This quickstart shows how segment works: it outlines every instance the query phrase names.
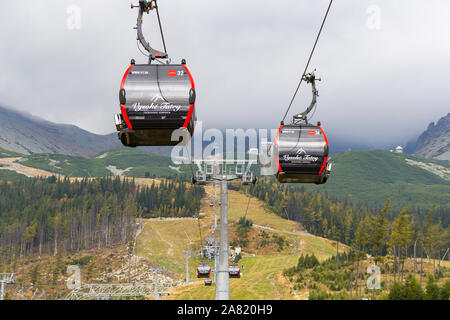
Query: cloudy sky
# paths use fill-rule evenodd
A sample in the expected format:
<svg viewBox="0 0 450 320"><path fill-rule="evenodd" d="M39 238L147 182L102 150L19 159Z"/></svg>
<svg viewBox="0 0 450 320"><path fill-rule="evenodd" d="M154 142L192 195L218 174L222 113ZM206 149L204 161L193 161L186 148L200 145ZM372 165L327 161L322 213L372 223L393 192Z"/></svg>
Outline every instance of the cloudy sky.
<svg viewBox="0 0 450 320"><path fill-rule="evenodd" d="M328 20L311 65L324 80L318 84L320 95L318 109L313 119L322 121L329 133L374 144L404 143L424 130L429 122L437 120L450 111L449 79L450 73L450 0L335 0ZM233 128L256 128L277 127L293 94L329 1L321 0L158 0L168 51L175 63L185 57L197 83L197 114L206 127ZM93 132L102 134L114 132L113 115L119 111L118 92L121 78L132 57L141 63L146 60L137 49L135 29L137 10L130 10L130 0L38 0L30 1L2 0L0 6L0 105L16 108L55 122L71 123ZM162 48L154 14L145 19L145 34L155 48ZM297 112L302 111L310 101L310 88L303 86L293 108ZM77 10L80 9L80 29L73 28Z"/></svg>

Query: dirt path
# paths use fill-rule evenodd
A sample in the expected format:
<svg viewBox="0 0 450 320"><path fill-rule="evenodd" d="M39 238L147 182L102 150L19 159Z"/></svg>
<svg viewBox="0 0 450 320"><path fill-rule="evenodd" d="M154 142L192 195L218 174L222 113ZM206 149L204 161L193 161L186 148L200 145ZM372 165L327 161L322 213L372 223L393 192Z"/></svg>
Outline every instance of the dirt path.
<svg viewBox="0 0 450 320"><path fill-rule="evenodd" d="M154 227L154 231L163 242L167 243L168 247L167 251L167 255L169 256L173 255L173 249L174 245L169 241L163 237L159 231L155 228Z"/></svg>
<svg viewBox="0 0 450 320"><path fill-rule="evenodd" d="M29 167L24 165L19 162L25 159L21 157L16 157L14 158L0 158L0 170L8 170L16 172L30 178L43 177L58 176L56 177L64 178L64 175L40 169ZM144 178L134 178L135 184L139 186L151 186L154 182L157 186L161 183L162 179ZM78 181L86 178L82 177L71 177L70 180L73 181ZM128 177L121 177L124 179L133 179ZM88 178L92 180L96 178Z"/></svg>
<svg viewBox="0 0 450 320"><path fill-rule="evenodd" d="M274 228L266 226L261 225L253 224L254 227L271 231L283 233L297 235L311 235L309 232L302 230L288 231Z"/></svg>
<svg viewBox="0 0 450 320"><path fill-rule="evenodd" d="M162 217L160 218L147 218L144 220L149 221L178 221L189 220L193 220L197 221L197 218L187 217L182 217L178 218L174 217L168 217L166 218Z"/></svg>
<svg viewBox="0 0 450 320"><path fill-rule="evenodd" d="M23 158L18 157L14 158L4 158L0 159L0 170L8 170L13 171L31 178L40 177L44 177L57 176L64 177L61 175L57 174L47 171L39 169L29 167L22 165L19 161L23 160Z"/></svg>

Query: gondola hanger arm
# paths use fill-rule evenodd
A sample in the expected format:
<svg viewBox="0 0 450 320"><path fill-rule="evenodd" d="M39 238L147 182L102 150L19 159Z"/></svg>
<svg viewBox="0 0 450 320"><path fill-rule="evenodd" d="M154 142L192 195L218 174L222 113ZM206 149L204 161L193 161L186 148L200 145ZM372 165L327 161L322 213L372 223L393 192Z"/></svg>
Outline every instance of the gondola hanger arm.
<svg viewBox="0 0 450 320"><path fill-rule="evenodd" d="M160 21L157 2L156 0L146 1L148 0L140 0L138 5L131 4L131 8L139 8L139 11L137 20L137 24L135 28L137 31L137 40L141 43L144 48L149 54L149 58L150 62L156 59L167 59L168 57L167 52L159 51L151 47L149 42L147 42L143 34L142 26L143 22L143 17L144 13L149 14L152 10L156 9L158 17L159 24L164 47L166 51L164 38Z"/></svg>
<svg viewBox="0 0 450 320"><path fill-rule="evenodd" d="M295 114L293 118L294 122L299 121L303 121L307 123L307 118L308 114L312 111L314 107L317 103L318 92L316 88L316 81L320 81L323 79L316 77L315 73L316 69L315 68L312 72L304 74L302 77L302 80L312 85L312 89L313 97L310 106L303 112L299 114Z"/></svg>

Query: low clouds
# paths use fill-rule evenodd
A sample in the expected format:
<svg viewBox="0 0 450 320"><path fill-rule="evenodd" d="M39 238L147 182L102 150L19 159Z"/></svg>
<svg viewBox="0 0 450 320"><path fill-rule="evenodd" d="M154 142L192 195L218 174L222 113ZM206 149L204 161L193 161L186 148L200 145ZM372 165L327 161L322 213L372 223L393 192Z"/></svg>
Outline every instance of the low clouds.
<svg viewBox="0 0 450 320"><path fill-rule="evenodd" d="M450 27L447 20L450 15L450 3L444 0L436 1L405 0L389 1L341 0L335 1L311 65L324 80L318 84L320 98L314 121L321 120L329 132L351 139L371 142L374 146L389 143L403 143L423 131L428 123L448 113L450 99L447 92L450 69ZM209 127L277 127L297 84L329 0L282 0L278 1L232 0L158 0L169 53L175 63L185 57L194 75L198 92L198 117ZM72 123L96 133L108 133L114 131L112 115L119 111L118 92L120 81L131 57L142 63L146 60L137 50L135 38L136 9L131 11L128 0L37 0L29 2L2 0L0 13L2 49L0 53L0 104L17 108L56 122ZM145 17L145 33L154 47L162 48L154 15ZM80 30L67 28L68 9L73 4L81 9ZM303 86L294 106L296 112L303 110L310 101L310 88ZM379 8L379 29L370 27L374 11L367 8Z"/></svg>

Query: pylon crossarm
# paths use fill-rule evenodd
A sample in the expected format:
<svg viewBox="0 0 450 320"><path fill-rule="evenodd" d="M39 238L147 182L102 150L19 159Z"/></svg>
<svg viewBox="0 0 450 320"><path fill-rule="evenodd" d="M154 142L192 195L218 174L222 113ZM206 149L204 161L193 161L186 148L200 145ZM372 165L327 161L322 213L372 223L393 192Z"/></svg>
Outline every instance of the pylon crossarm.
<svg viewBox="0 0 450 320"><path fill-rule="evenodd" d="M15 278L15 273L0 273L0 281L1 281L7 284L11 284L15 283L14 276Z"/></svg>
<svg viewBox="0 0 450 320"><path fill-rule="evenodd" d="M97 299L128 297L141 297L154 295L155 283L131 283L129 284L86 284L72 290L66 298L66 300L74 300ZM158 288L159 294L165 295L169 295L169 289L173 286L168 283L159 283Z"/></svg>

